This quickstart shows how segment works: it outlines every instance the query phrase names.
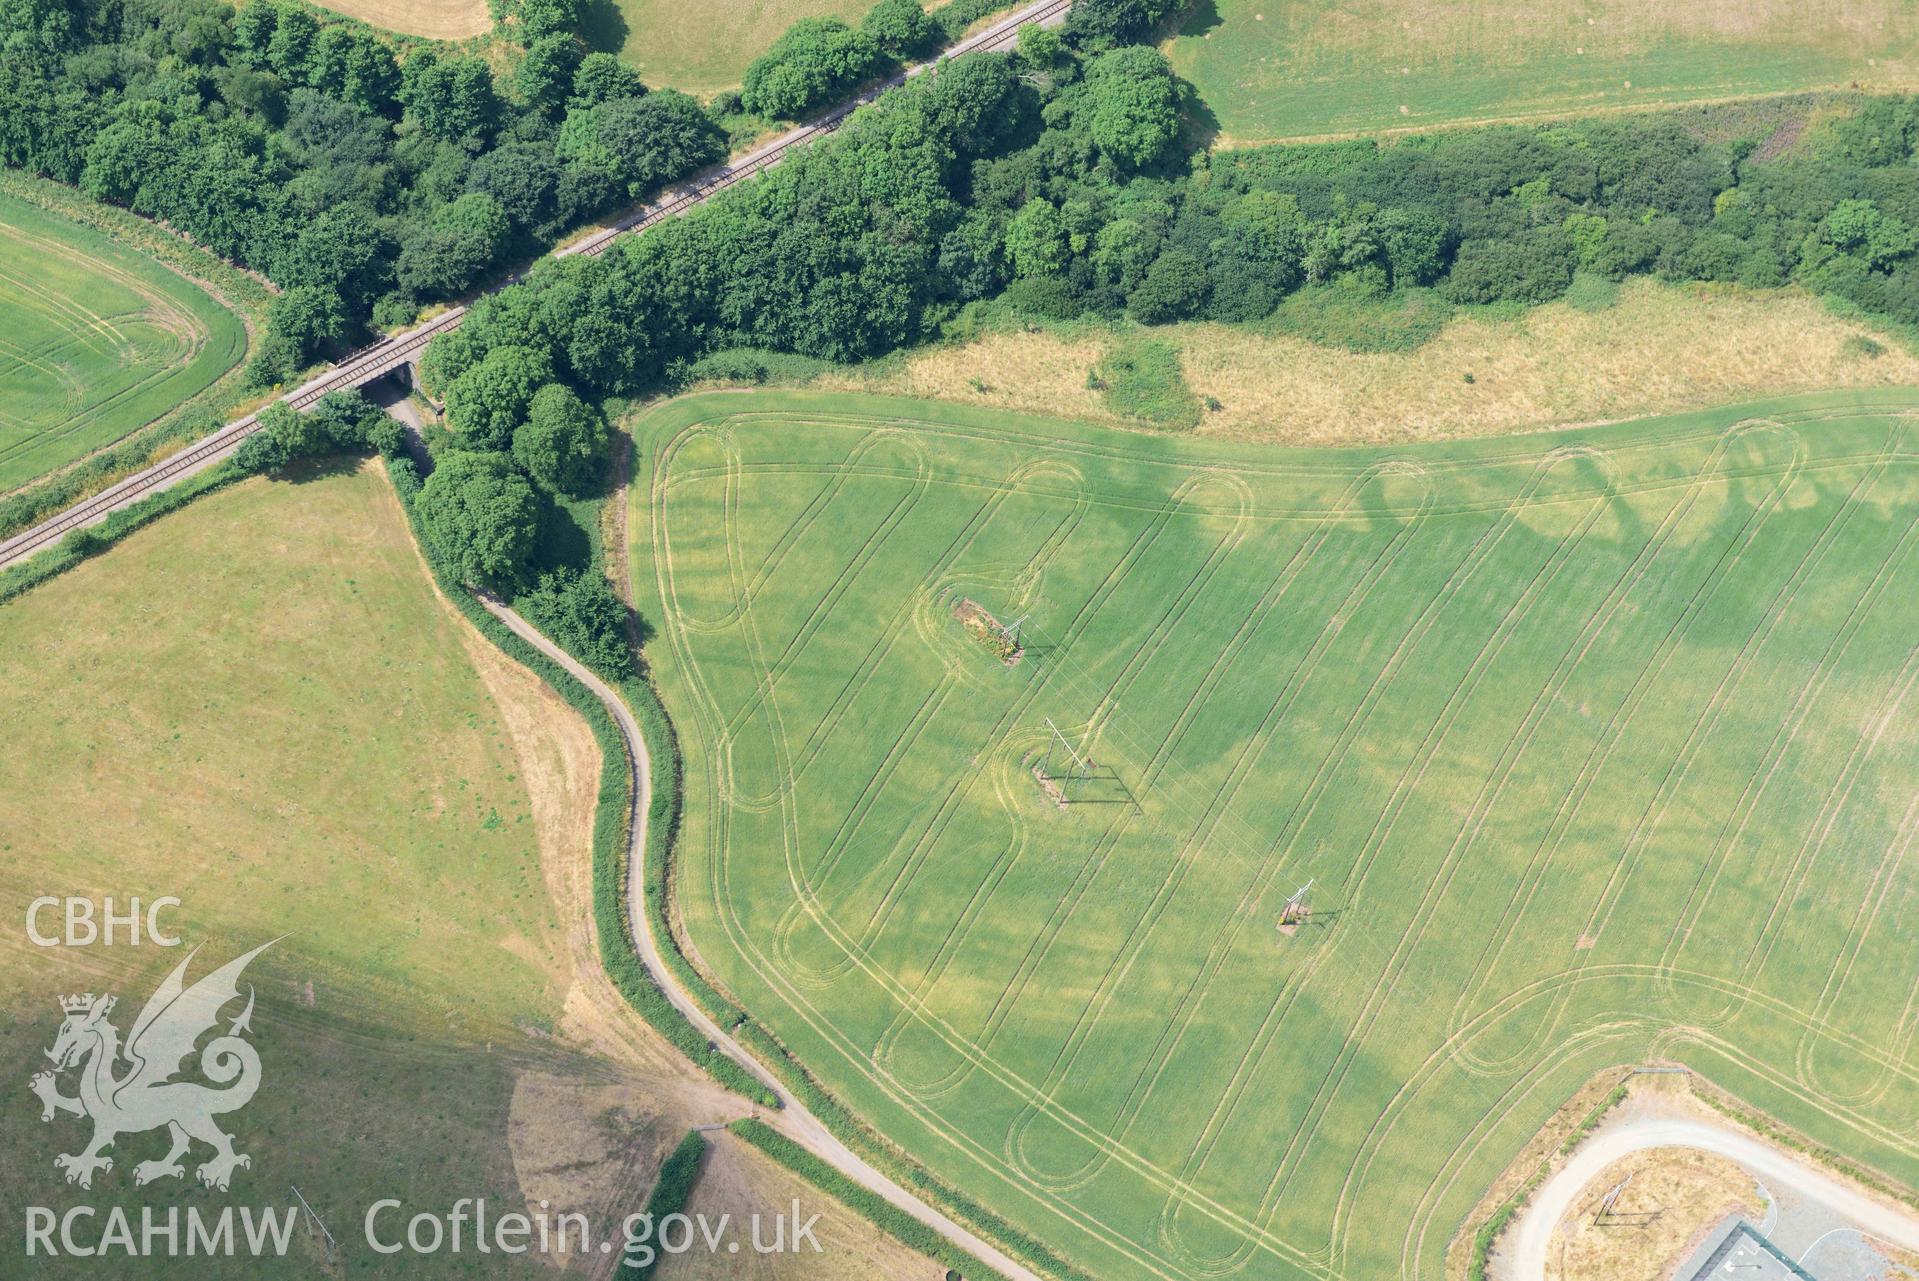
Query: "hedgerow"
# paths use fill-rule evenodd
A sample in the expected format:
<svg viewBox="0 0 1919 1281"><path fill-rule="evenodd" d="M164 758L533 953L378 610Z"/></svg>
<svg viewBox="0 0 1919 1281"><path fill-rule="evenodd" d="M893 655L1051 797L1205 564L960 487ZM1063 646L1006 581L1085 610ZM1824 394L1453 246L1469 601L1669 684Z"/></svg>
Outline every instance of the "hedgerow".
<svg viewBox="0 0 1919 1281"><path fill-rule="evenodd" d="M955 1245L933 1229L847 1176L758 1120L749 1118L733 1124L730 1131L850 1208L909 1247L962 1274L971 1281L1006 1281L1004 1275Z"/></svg>
<svg viewBox="0 0 1919 1281"><path fill-rule="evenodd" d="M416 503L423 489L411 459L395 458L387 464L419 547L443 593L473 625L511 657L536 673L585 719L601 751L602 767L593 823L593 909L602 967L623 998L664 1038L724 1086L771 1108L779 1102L745 1069L710 1043L667 998L635 952L625 903L628 839L636 801L634 765L616 725L604 705L577 679L511 631L462 586L420 525ZM675 805L662 797L678 796L677 765L650 745L654 765L652 816ZM647 846L649 855L659 839L657 825L649 824Z"/></svg>
<svg viewBox="0 0 1919 1281"><path fill-rule="evenodd" d="M704 1135L695 1129L688 1132L663 1163L644 1209L650 1223L657 1226L667 1216L682 1212L696 1184L707 1145ZM623 1270L638 1281L651 1277L663 1256L655 1250L642 1255L630 1248L623 1262Z"/></svg>
<svg viewBox="0 0 1919 1281"><path fill-rule="evenodd" d="M100 523L68 532L55 546L0 574L0 605L113 546L125 536L200 497L247 477L248 473L229 462L210 469L115 512Z"/></svg>

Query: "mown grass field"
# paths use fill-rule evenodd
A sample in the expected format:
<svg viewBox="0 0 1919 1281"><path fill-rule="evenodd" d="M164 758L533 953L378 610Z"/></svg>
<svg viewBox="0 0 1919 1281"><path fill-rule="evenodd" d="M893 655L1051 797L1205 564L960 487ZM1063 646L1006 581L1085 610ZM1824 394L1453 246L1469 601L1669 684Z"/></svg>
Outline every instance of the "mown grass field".
<svg viewBox="0 0 1919 1281"><path fill-rule="evenodd" d="M0 1112L0 1195L11 1256L19 1260L24 1206L285 1205L296 1183L346 1245L332 1266L354 1276L519 1276L542 1270L524 1258L376 1256L361 1240L361 1216L382 1195L441 1210L461 1195L519 1204L578 1181L535 1177L553 1160L540 1138L559 1110L571 1132L563 1168L615 1169L648 1156L643 1123L608 1134L603 1118L566 1091L583 1080L603 1089L621 1076L556 1036L571 979L562 921L543 879L533 803L500 710L468 658L457 617L436 598L384 477L372 471L329 471L292 485L255 480L209 497L0 609L0 716L9 741L0 763L0 1073L12 1102ZM40 894L182 899L164 922L201 950L192 975L284 934L246 973L259 998L253 1024L265 1075L257 1098L224 1121L254 1163L220 1196L187 1179L134 1188L133 1165L165 1150L164 1134L126 1136L91 1192L65 1186L52 1158L82 1146L90 1128L70 1116L45 1125L26 1086L60 1025L62 994L113 991L121 1033L185 950L126 945L39 949L25 937L26 904ZM321 1255L302 1228L291 1261L34 1261L29 1276L197 1277L324 1274ZM642 1196L651 1167L638 1165L621 1198ZM564 1110L539 1102L559 1091Z"/></svg>
<svg viewBox="0 0 1919 1281"><path fill-rule="evenodd" d="M589 10L589 35L596 45L618 37L621 56L638 67L647 83L702 95L738 86L749 63L767 49L797 18L832 15L854 25L871 6L869 0L716 0L696 4L681 0L609 0L609 9L617 8L617 22L609 14L600 21L608 35L600 38Z"/></svg>
<svg viewBox="0 0 1919 1281"><path fill-rule="evenodd" d="M187 280L90 229L62 220L11 196L0 196L0 493L9 490L114 441L168 411L230 369L244 354L247 336L239 319Z"/></svg>
<svg viewBox="0 0 1919 1281"><path fill-rule="evenodd" d="M1904 0L1724 0L1694 5L1660 5L1641 0L1535 3L1513 0L1355 6L1324 0L1205 0L1189 11L1170 49L1176 68L1196 85L1226 135L1236 141L1272 140L1616 109L1860 83L1889 90L1909 87L1919 69L1913 54L1919 16Z"/></svg>
<svg viewBox="0 0 1919 1281"><path fill-rule="evenodd" d="M1103 1277L1439 1277L1447 1244L1485 1188L1566 1096L1602 1066L1672 1056L1809 1134L1909 1182L1919 1176L1919 934L1914 928L1916 602L1908 590L1919 529L1910 391L1826 395L1571 433L1398 449L1298 451L1107 430L930 403L800 393L718 394L675 401L640 419L631 530L637 606L660 630L649 650L686 748L686 814L676 886L691 942L714 973L848 1103L930 1166ZM962 597L1023 625L1024 654L1009 667L953 617ZM1061 810L1031 771L1064 767L1048 721L1095 764ZM1275 929L1282 902L1310 879L1311 920L1289 936Z"/></svg>
<svg viewBox="0 0 1919 1281"><path fill-rule="evenodd" d="M432 39L457 41L486 34L493 26L486 0L331 0L325 7L388 31Z"/></svg>

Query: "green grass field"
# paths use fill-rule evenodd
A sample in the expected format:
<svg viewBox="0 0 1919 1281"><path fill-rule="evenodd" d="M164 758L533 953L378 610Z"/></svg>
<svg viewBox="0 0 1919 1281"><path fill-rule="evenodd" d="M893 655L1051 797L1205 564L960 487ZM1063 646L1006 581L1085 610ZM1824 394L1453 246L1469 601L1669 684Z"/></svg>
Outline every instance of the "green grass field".
<svg viewBox="0 0 1919 1281"><path fill-rule="evenodd" d="M715 0L711 3L690 4L683 0L609 0L608 14L617 8L618 24L599 23L606 30L596 30L594 13L589 9L589 40L596 48L616 43L623 58L637 66L648 83L702 95L738 86L748 64L774 42L797 18L832 15L854 25L871 6L871 0Z"/></svg>
<svg viewBox="0 0 1919 1281"><path fill-rule="evenodd" d="M0 492L12 489L122 437L169 410L216 379L244 355L247 335L239 319L187 280L98 233L53 216L18 199L0 195Z"/></svg>
<svg viewBox="0 0 1919 1281"><path fill-rule="evenodd" d="M723 393L671 402L641 420L632 525L637 606L660 630L649 650L686 747L686 818L676 884L692 944L714 973L846 1101L935 1170L1106 1278L1441 1276L1443 1251L1486 1186L1571 1091L1601 1066L1675 1057L1811 1135L1909 1182L1919 1177L1918 883L1906 861L1916 834L1919 501L1909 393L1835 394L1579 432L1378 451L1277 451L858 396ZM1008 666L953 616L961 598L1023 625L1021 658ZM1093 763L1062 810L1032 771L1064 769L1048 720ZM1289 936L1276 929L1281 904L1310 878L1310 919Z"/></svg>
<svg viewBox="0 0 1919 1281"><path fill-rule="evenodd" d="M125 945L38 949L24 935L27 903L40 894L182 899L165 923L202 950L193 976L269 939L285 936L249 968L264 1081L251 1105L225 1120L253 1163L214 1204L283 1206L296 1183L348 1247L330 1266L302 1228L291 1261L266 1272L254 1261L35 1262L27 1276L531 1276L543 1270L526 1258L376 1256L359 1239L362 1215L382 1195L441 1211L460 1195L527 1205L527 1175L548 1160L520 1105L535 1082L619 1078L553 1035L571 979L560 918L542 876L529 793L499 709L466 655L457 618L436 598L385 478L363 470L326 473L291 484L254 480L208 497L0 609L0 715L9 743L0 760L0 1046L9 1105L0 1110L0 1197L17 1259L23 1206L209 1204L194 1176L135 1189L132 1165L165 1150L164 1135L127 1136L114 1148L115 1166L90 1192L64 1185L52 1159L83 1144L88 1127L71 1116L44 1125L26 1085L60 1024L60 995L113 991L121 1032L185 950ZM574 1147L568 1161L599 1159Z"/></svg>
<svg viewBox="0 0 1919 1281"><path fill-rule="evenodd" d="M1206 0L1190 11L1170 49L1176 68L1194 83L1229 139L1246 142L1623 108L1861 83L1889 89L1909 88L1919 67L1913 60L1919 12L1902 0L1827 0L1812 4L1765 0L1698 5L1654 5L1638 0L1538 3L1333 4L1330 0Z"/></svg>

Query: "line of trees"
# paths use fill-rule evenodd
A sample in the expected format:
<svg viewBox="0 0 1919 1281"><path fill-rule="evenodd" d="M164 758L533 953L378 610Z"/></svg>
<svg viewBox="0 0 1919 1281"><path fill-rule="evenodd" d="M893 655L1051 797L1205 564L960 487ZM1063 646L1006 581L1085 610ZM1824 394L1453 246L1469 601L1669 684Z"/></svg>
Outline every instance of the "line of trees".
<svg viewBox="0 0 1919 1281"><path fill-rule="evenodd" d="M929 14L918 0L878 0L855 27L832 17L802 17L745 70L738 102L744 110L769 120L797 120L848 98L856 89L936 52L941 46L958 38L968 24L1006 5L1009 0L956 0ZM1173 0L1088 0L1068 12L1068 29L1076 44L1096 51L1145 37L1174 8Z"/></svg>
<svg viewBox="0 0 1919 1281"><path fill-rule="evenodd" d="M466 442L442 443L434 468L413 500L422 530L448 570L466 582L506 594L535 625L600 674L615 682L633 675L627 611L603 574L579 564L541 564L542 531L559 518L555 501L597 483L606 464L607 428L603 416L562 385L547 383L530 396L507 443L488 448L458 447ZM233 461L243 471L283 477L326 457L373 451L409 466L403 425L357 391L332 391L303 413L277 400L259 413L260 428L242 441Z"/></svg>
<svg viewBox="0 0 1919 1281"><path fill-rule="evenodd" d="M861 85L893 71L903 63L930 53L941 43L943 32L917 0L879 0L856 28L832 17L804 17L795 22L766 52L747 66L739 99L744 110L767 119L795 120L847 98Z"/></svg>
<svg viewBox="0 0 1919 1281"><path fill-rule="evenodd" d="M584 52L575 0L516 0L499 15L525 49L511 76L496 77L484 59L414 45L403 51L370 28L293 0L253 0L238 11L219 0L5 0L0 12L0 162L79 186L93 197L162 220L282 286L253 375L260 386L283 380L321 351L359 339L367 326L405 323L424 304L460 295L507 261L535 252L563 231L706 166L724 152L724 135L692 99L673 93L650 94L634 72L609 54Z"/></svg>
<svg viewBox="0 0 1919 1281"><path fill-rule="evenodd" d="M1855 112L1815 127L1779 155L1760 155L1759 140L1706 142L1671 116L1585 122L1545 128L1482 128L1383 143L1369 141L1255 149L1169 167L1145 145L1127 154L1139 92L1136 81L1123 101L1108 95L1074 107L1064 94L1047 111L1075 114L1075 141L1103 152L1113 164L1085 166L1067 152L1067 139L997 161L975 174L970 244L982 246L973 297L1003 293L1026 310L1053 316L1126 314L1149 325L1196 316L1225 321L1258 320L1301 286L1322 285L1367 297L1429 286L1457 304L1541 303L1561 296L1579 271L1617 280L1634 274L1771 287L1797 281L1903 323L1919 323L1919 178L1912 164L1918 109L1906 98L1862 99ZM1103 64L1152 53L1129 47L1091 61L1084 81L1096 89Z"/></svg>
<svg viewBox="0 0 1919 1281"><path fill-rule="evenodd" d="M856 113L838 134L599 257L542 261L524 283L480 299L463 325L430 345L423 374L448 405L448 456L423 495L423 520L471 582L529 591L539 582L527 514L584 491L603 466L608 431L597 401L668 385L732 351L784 352L833 362L859 361L935 335L971 306L993 300L1035 315L1255 321L1307 287L1372 299L1427 288L1461 304L1537 303L1560 296L1579 272L1777 285L1795 281L1905 323L1919 323L1919 107L1908 97L1862 98L1786 145L1705 139L1672 116L1465 130L1398 140L1273 147L1210 156L1198 146L1195 97L1154 48L1132 43L1165 17L1168 0L1078 0L1063 31L1023 28L1016 53L958 58ZM175 224L281 283L265 361L280 372L357 326L460 291L499 262L593 211L642 194L720 155L721 133L697 102L647 88L617 59L580 52L573 0L502 0L501 20L527 50L507 85L476 59L418 50L401 60L377 35L285 0L255 0L237 15L217 0L0 0L0 153ZM940 20L883 0L852 35L901 57ZM762 90L846 35L804 20L748 76ZM571 584L552 581L547 598L572 601ZM996 0L956 0L962 17Z"/></svg>
<svg viewBox="0 0 1919 1281"><path fill-rule="evenodd" d="M1919 108L1908 98L1867 99L1774 154L1750 142L1707 141L1672 116L1467 130L1399 140L1270 147L1209 156L1194 145L1192 93L1154 48L1119 43L1120 34L1148 29L1155 6L1078 7L1064 34L1026 27L1016 55L965 57L860 111L838 135L688 216L626 242L598 261L544 264L526 284L484 301L462 329L435 341L425 372L446 389L500 346L527 352L588 399L670 384L703 357L749 347L846 362L870 357L935 334L966 305L993 299L1041 317L1125 316L1149 325L1194 318L1243 323L1269 315L1293 292L1310 286L1364 299L1429 289L1458 304L1541 303L1563 295L1578 272L1776 286L1795 281L1905 323L1919 323Z"/></svg>
<svg viewBox="0 0 1919 1281"><path fill-rule="evenodd" d="M763 177L728 189L687 215L620 242L598 258L542 262L524 283L478 301L461 327L431 344L422 366L426 382L447 397L449 417L458 433L491 437L500 427L474 403L496 397L474 384L549 372L591 398L649 388L707 352L757 346L849 361L892 349L925 333L929 309L936 304L942 243L962 219L970 164L1003 148L1034 107L1006 58L981 54L956 61L937 76L920 78L854 117L833 139L803 150Z"/></svg>

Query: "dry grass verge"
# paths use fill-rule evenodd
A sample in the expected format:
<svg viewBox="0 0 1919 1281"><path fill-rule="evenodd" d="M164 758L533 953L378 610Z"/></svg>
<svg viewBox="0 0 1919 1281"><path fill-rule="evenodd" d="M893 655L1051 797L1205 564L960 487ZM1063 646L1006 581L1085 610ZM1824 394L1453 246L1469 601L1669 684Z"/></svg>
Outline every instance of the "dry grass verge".
<svg viewBox="0 0 1919 1281"><path fill-rule="evenodd" d="M1611 1165L1588 1185L1556 1231L1546 1269L1546 1281L1650 1281L1668 1275L1726 1215L1737 1211L1756 1222L1763 1215L1763 1200L1754 1179L1731 1159L1687 1148L1661 1148L1637 1153ZM1629 1179L1605 1214L1602 1209L1606 1194Z"/></svg>
<svg viewBox="0 0 1919 1281"><path fill-rule="evenodd" d="M1641 279L1622 286L1612 306L1588 311L1560 301L1509 319L1468 314L1449 321L1434 339L1411 351L1360 353L1238 327L1199 323L1162 327L1153 336L1177 348L1192 394L1220 404L1201 416L1200 434L1304 445L1372 444L1501 434L1678 412L1816 390L1919 384L1919 357L1859 321L1841 318L1797 289L1761 292L1722 287L1670 286ZM995 333L965 344L937 347L863 371L828 374L817 384L835 389L879 391L1130 426L1088 382L1088 373L1121 339L1118 333Z"/></svg>
<svg viewBox="0 0 1919 1281"><path fill-rule="evenodd" d="M654 1274L659 1281L806 1281L829 1276L836 1281L940 1281L944 1268L892 1239L863 1218L788 1171L734 1135L723 1131L710 1133L707 1158L684 1212L713 1219L730 1212L746 1244L738 1254L694 1252L665 1259ZM763 1241L771 1242L774 1231L770 1216L790 1209L797 1198L802 1222L817 1212L821 1217L813 1232L821 1247L817 1255L807 1246L797 1253L757 1254L750 1249L750 1214L762 1215Z"/></svg>
<svg viewBox="0 0 1919 1281"><path fill-rule="evenodd" d="M492 20L485 0L326 0L325 7L380 28L402 34L441 40L462 40L482 35L492 28Z"/></svg>

